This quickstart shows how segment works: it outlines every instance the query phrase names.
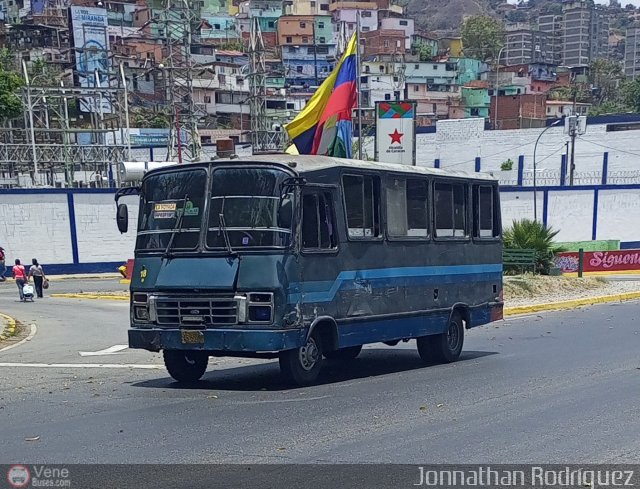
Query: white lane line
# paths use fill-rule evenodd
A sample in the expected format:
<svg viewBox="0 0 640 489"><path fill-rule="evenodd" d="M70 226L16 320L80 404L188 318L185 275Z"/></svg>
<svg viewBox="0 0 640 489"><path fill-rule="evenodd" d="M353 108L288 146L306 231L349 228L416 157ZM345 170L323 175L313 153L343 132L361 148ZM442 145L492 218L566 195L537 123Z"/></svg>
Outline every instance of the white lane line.
<svg viewBox="0 0 640 489"><path fill-rule="evenodd" d="M128 345L115 345L108 348L102 350L91 352L78 352L81 357L91 356L114 355L124 350L128 349Z"/></svg>
<svg viewBox="0 0 640 489"><path fill-rule="evenodd" d="M6 362L0 362L0 368L5 367L9 368L14 367L21 368L19 367L30 368L94 368L117 369L145 369L149 370L163 369L164 365L142 364L99 364L87 363L83 364L75 363L54 363L50 364L46 363L28 363Z"/></svg>
<svg viewBox="0 0 640 489"><path fill-rule="evenodd" d="M4 352L17 347L25 343L26 342L31 341L36 334L37 332L37 328L35 324L31 324L30 329L31 327L30 333L28 336L17 343L7 346L1 349L0 348L0 353Z"/></svg>

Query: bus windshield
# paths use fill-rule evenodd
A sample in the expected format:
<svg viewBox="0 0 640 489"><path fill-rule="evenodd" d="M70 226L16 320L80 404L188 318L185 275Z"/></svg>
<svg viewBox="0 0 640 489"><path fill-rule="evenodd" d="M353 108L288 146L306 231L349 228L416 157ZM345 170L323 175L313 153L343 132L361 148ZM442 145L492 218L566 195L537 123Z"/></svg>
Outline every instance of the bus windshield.
<svg viewBox="0 0 640 489"><path fill-rule="evenodd" d="M147 178L142 185L141 194L142 199L140 213L136 249L142 251L150 251L165 250L170 242L172 249L181 250L194 250L198 245L204 207L206 172L202 169L187 170L182 170L160 174ZM172 243L171 234L175 234ZM184 217L179 218L184 211Z"/></svg>
<svg viewBox="0 0 640 489"><path fill-rule="evenodd" d="M248 248L284 248L290 245L292 232L290 227L281 227L278 219L281 203L281 185L290 175L282 170L267 168L220 168L213 171L206 247L218 249L230 247L235 251Z"/></svg>

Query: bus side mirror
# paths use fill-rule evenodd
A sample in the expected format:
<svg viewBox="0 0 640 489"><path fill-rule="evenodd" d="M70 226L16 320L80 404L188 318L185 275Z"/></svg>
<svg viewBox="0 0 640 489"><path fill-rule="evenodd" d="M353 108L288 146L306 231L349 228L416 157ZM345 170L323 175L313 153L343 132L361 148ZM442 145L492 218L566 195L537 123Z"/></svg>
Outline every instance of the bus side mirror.
<svg viewBox="0 0 640 489"><path fill-rule="evenodd" d="M281 200L280 207L278 213L278 227L285 229L290 229L292 225L293 217L293 204L291 198L286 197Z"/></svg>
<svg viewBox="0 0 640 489"><path fill-rule="evenodd" d="M127 233L129 220L128 215L128 208L126 204L118 204L117 209L117 214L116 218L118 230L122 233Z"/></svg>

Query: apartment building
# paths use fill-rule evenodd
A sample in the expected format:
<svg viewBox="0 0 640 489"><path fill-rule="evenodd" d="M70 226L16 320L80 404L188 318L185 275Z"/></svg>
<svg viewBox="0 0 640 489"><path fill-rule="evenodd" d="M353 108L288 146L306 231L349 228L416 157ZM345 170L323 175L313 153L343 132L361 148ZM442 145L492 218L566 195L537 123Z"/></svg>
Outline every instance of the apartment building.
<svg viewBox="0 0 640 489"><path fill-rule="evenodd" d="M624 60L624 65L625 75L629 78L635 79L636 76L640 75L640 28L636 27L627 29L626 34L626 38Z"/></svg>
<svg viewBox="0 0 640 489"><path fill-rule="evenodd" d="M515 65L533 63L542 63L555 64L555 53L556 49L554 36L525 24L514 24L507 27L505 38L505 49L503 58L500 60L508 66Z"/></svg>
<svg viewBox="0 0 640 489"><path fill-rule="evenodd" d="M563 49L562 64L566 66L576 66L587 65L593 60L599 57L606 57L608 53L608 44L609 22L608 18L603 10L590 6L586 0L573 0L563 3L563 35L562 39Z"/></svg>

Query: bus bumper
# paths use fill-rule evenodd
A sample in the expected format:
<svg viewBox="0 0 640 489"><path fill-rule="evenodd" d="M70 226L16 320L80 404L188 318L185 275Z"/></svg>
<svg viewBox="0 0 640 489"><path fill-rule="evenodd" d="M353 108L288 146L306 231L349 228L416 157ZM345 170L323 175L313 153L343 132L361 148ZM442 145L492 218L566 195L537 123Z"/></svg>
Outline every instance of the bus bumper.
<svg viewBox="0 0 640 489"><path fill-rule="evenodd" d="M157 352L164 349L179 350L201 350L221 352L278 352L298 348L306 342L306 330L299 329L285 330L250 330L228 329L202 330L160 329L141 329L135 328L128 331L129 347Z"/></svg>

